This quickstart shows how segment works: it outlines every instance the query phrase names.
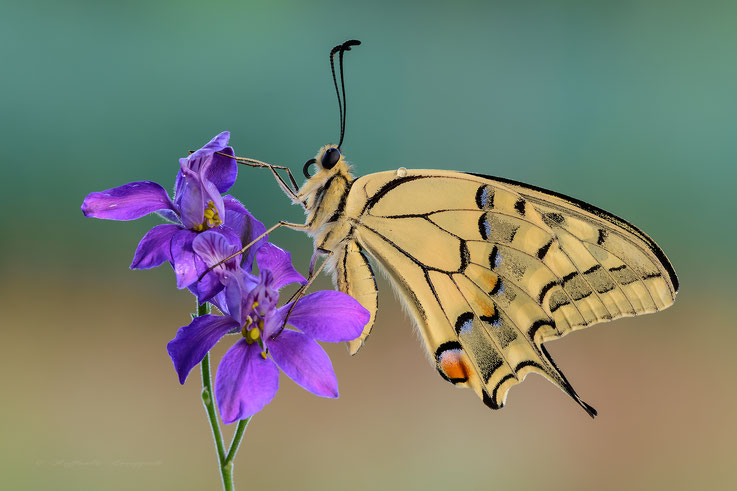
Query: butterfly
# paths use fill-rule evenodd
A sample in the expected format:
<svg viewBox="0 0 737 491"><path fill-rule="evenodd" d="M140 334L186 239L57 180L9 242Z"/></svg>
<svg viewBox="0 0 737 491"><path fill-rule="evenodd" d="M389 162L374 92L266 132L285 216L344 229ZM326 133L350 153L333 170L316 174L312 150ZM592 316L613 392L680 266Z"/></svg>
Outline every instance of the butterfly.
<svg viewBox="0 0 737 491"><path fill-rule="evenodd" d="M439 376L456 386L471 388L488 407L498 409L504 405L509 389L531 373L539 373L568 394L593 418L597 411L581 399L542 344L600 322L662 310L673 304L679 286L675 270L659 246L637 227L600 208L558 193L509 179L447 170L409 170L404 168L355 177L341 150L345 129L346 104L343 71L343 54L361 42L353 40L334 47L329 58L340 109L341 130L339 144L326 145L303 167L307 180L300 188L287 168L240 157L239 162L271 170L282 190L306 211L305 224L280 222L266 232L282 226L305 231L313 239L315 253L310 264L310 282L327 266L339 290L356 298L372 315L359 338L348 343L350 353L355 355L371 332L378 308L378 288L372 262L384 272L417 326ZM338 89L334 59L338 54L342 94ZM289 176L289 185L276 170L286 170ZM325 256L320 268L315 268L319 256Z"/></svg>

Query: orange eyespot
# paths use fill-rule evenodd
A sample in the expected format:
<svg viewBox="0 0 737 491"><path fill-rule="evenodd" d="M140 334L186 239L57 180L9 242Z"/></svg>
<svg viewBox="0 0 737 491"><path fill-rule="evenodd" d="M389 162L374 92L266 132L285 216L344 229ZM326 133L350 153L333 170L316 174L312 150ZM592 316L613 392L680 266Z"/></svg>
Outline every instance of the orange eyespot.
<svg viewBox="0 0 737 491"><path fill-rule="evenodd" d="M439 360L439 368L446 377L453 383L460 383L468 380L470 373L470 367L467 359L462 350L455 349L453 350L448 350L442 353Z"/></svg>

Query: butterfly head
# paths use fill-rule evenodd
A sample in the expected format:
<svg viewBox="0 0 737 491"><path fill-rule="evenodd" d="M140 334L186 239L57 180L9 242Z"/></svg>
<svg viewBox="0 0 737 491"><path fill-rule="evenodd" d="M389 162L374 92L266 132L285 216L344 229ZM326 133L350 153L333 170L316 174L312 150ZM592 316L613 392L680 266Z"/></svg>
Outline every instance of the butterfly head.
<svg viewBox="0 0 737 491"><path fill-rule="evenodd" d="M338 210L344 202L353 180L349 165L336 145L330 144L322 147L314 158L306 162L304 168L304 174L308 179L300 188L297 194L297 200L302 203L308 216L308 223L315 232L321 228Z"/></svg>
<svg viewBox="0 0 737 491"><path fill-rule="evenodd" d="M304 176L310 179L319 175L322 178L328 178L333 175L339 173L347 173L348 167L339 148L335 145L330 144L322 147L318 152L315 158L308 160L304 165L303 170ZM315 174L310 174L310 170L314 166L316 170Z"/></svg>

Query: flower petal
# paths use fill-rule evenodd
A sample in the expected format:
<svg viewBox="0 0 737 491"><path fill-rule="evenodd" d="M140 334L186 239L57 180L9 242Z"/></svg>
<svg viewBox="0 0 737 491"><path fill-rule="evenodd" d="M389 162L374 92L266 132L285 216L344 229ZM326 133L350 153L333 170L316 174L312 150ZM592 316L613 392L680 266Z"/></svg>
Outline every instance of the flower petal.
<svg viewBox="0 0 737 491"><path fill-rule="evenodd" d="M202 159L209 157L214 153L223 150L228 144L230 136L230 131L223 131L214 137L206 144L202 147L187 157L192 161L202 163ZM198 165L193 167L195 171L199 172L203 169Z"/></svg>
<svg viewBox="0 0 737 491"><path fill-rule="evenodd" d="M266 270L270 270L274 278L274 283L270 286L277 290L288 284L295 282L304 283L307 281L293 266L291 262L291 254L273 244L267 242L260 247L256 254L257 263L260 271Z"/></svg>
<svg viewBox="0 0 737 491"><path fill-rule="evenodd" d="M211 182L216 186L220 193L226 192L234 183L237 175L237 164L234 159L215 153L220 152L233 155L233 149L227 146L230 134L227 130L216 136L204 146L191 154L186 158L180 159L180 163ZM175 198L178 200L182 192L184 174L180 171L177 175L175 183Z"/></svg>
<svg viewBox="0 0 737 491"><path fill-rule="evenodd" d="M178 215L172 210L166 209L157 211L157 214L166 221L174 224L181 225L181 221Z"/></svg>
<svg viewBox="0 0 737 491"><path fill-rule="evenodd" d="M225 209L225 219L224 223L225 227L233 230L240 238L243 247L248 244L257 237L264 233L266 229L263 223L253 217L238 200L229 195L223 197ZM257 251L268 238L265 236L252 246L246 252L241 263L242 267L249 273L252 271L253 261Z"/></svg>
<svg viewBox="0 0 737 491"><path fill-rule="evenodd" d="M201 280L186 286L197 298L200 304L210 301L212 298L223 290L223 283L214 272L209 272ZM196 269L198 273L198 277L207 269L199 259L200 258L196 258Z"/></svg>
<svg viewBox="0 0 737 491"><path fill-rule="evenodd" d="M175 198L176 204L180 209L182 223L187 228L192 229L200 225L204 221L205 198L205 192L199 174L186 167L186 159L180 159L182 179L181 180L181 188L177 190L177 194Z"/></svg>
<svg viewBox="0 0 737 491"><path fill-rule="evenodd" d="M258 304L255 310L263 316L273 312L279 298L279 293L270 286L273 284L273 276L269 270L264 270L258 278L258 282L253 289L251 289L243 299L243 311L244 315L250 315L254 309L254 305ZM242 273L245 275L248 273Z"/></svg>
<svg viewBox="0 0 737 491"><path fill-rule="evenodd" d="M192 323L179 329L174 339L167 344L167 350L173 362L176 371L179 377L180 384L184 384L188 374L194 366L201 362L207 352L226 334L231 330L238 327L238 323L229 316L208 315L193 318Z"/></svg>
<svg viewBox="0 0 737 491"><path fill-rule="evenodd" d="M266 339L266 344L274 361L282 371L303 388L321 397L338 398L338 386L331 362L326 352L313 340L301 333L285 329L274 339Z"/></svg>
<svg viewBox="0 0 737 491"><path fill-rule="evenodd" d="M258 278L252 276L246 273L241 270L241 274L229 274L224 279L224 290L208 300L220 310L237 320L243 325L250 311L243 311L244 292L252 290L258 283Z"/></svg>
<svg viewBox="0 0 737 491"><path fill-rule="evenodd" d="M261 356L261 350L257 342L249 345L243 337L225 354L218 368L215 383L215 396L222 419L226 425L238 420L247 418L258 412L273 399L278 389L279 371L272 361Z"/></svg>
<svg viewBox="0 0 737 491"><path fill-rule="evenodd" d="M81 208L85 216L104 219L117 220L133 220L154 212L165 209L175 210L174 206L165 189L157 183L149 181L140 181L126 184L122 186L99 192L90 193L85 199Z"/></svg>
<svg viewBox="0 0 737 491"><path fill-rule="evenodd" d="M242 314L243 290L243 282L239 275L233 274L224 277L224 299L226 311L242 325L245 324L245 320Z"/></svg>
<svg viewBox="0 0 737 491"><path fill-rule="evenodd" d="M297 302L288 318L288 323L297 328L315 340L327 342L335 342L348 341L356 338L361 335L363 328L370 319L370 313L354 298L342 292L328 290L315 292L304 297ZM291 303L281 307L278 311L286 313Z"/></svg>
<svg viewBox="0 0 737 491"><path fill-rule="evenodd" d="M192 245L194 239L197 235L196 233L186 229L182 229L174 235L171 241L171 256L175 274L177 279L177 288L181 289L186 287L195 282L199 275L196 261L199 260L193 250Z"/></svg>
<svg viewBox="0 0 737 491"><path fill-rule="evenodd" d="M204 202L206 208L210 201L212 201L216 209L221 220L225 218L226 209L224 205L223 198L221 194L213 183L202 177L202 184L204 192ZM204 219L204 210L203 212L203 221Z"/></svg>
<svg viewBox="0 0 737 491"><path fill-rule="evenodd" d="M240 241L233 231L226 228L220 227L217 229L209 230L197 235L192 244L194 252L201 258L206 267L212 267L236 252L240 250ZM203 278L198 285L198 298L201 303L208 301L225 287L230 289L235 288L236 290L227 295L230 299L235 295L240 303L243 282L236 276L241 276L245 273L237 266L238 258L232 259L216 267ZM236 319L240 319L240 311L230 309L229 313ZM198 275L203 273L198 270ZM229 300L228 305L232 305Z"/></svg>
<svg viewBox="0 0 737 491"><path fill-rule="evenodd" d="M205 162L203 166L202 172L205 178L214 184L220 193L224 193L228 191L236 181L238 164L234 158L227 157L220 154L234 155L233 147L225 146L215 151L220 153L213 153L209 161Z"/></svg>
<svg viewBox="0 0 737 491"><path fill-rule="evenodd" d="M192 244L194 252L198 254L208 267L211 267L238 251L241 248L230 242L224 234L217 230L208 230L198 235L194 239ZM213 271L224 272L226 268L237 269L236 258L234 258L225 263L216 267Z"/></svg>
<svg viewBox="0 0 737 491"><path fill-rule="evenodd" d="M180 230L179 226L171 224L165 224L156 226L147 232L140 242L135 253L130 269L147 269L159 266L166 261L171 261L170 244L172 237Z"/></svg>

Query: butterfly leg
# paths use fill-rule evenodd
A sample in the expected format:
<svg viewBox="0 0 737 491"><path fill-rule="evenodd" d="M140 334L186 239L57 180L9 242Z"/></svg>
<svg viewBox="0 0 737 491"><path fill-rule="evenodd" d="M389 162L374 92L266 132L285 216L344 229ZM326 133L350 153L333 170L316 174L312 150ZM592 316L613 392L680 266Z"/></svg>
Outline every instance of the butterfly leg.
<svg viewBox="0 0 737 491"><path fill-rule="evenodd" d="M216 267L246 252L251 247L264 237L278 228L285 227L295 230L302 230L310 228L307 225L292 223L284 221L279 221L278 223L268 229L241 249L233 254L213 265L206 270L199 276L198 281L201 281L204 276Z"/></svg>
<svg viewBox="0 0 737 491"><path fill-rule="evenodd" d="M374 324L378 305L378 289L373 271L367 258L358 244L354 241L350 241L337 252L316 249L311 258L307 282L294 293L287 303L294 301L288 313L282 326L274 337L278 335L285 327L290 314L299 299L303 297L309 287L325 267L334 271L334 282L340 291L354 297L370 314L370 320L365 326L361 336L354 340L348 342L349 352L353 355L360 349ZM318 258L322 255L326 256L323 262L315 269Z"/></svg>
<svg viewBox="0 0 737 491"><path fill-rule="evenodd" d="M215 152L220 155L233 158L237 163L257 168L268 168L272 173L278 184L284 193L292 199L297 201L302 202L297 196L297 194L299 187L289 168L284 166L271 164L253 159L242 157L232 156L222 152ZM282 177L278 174L277 169L286 171L291 185L291 187L284 181Z"/></svg>
<svg viewBox="0 0 737 491"><path fill-rule="evenodd" d="M310 262L308 274L308 278L312 278L315 265L317 261L317 259L321 253L319 251L315 251L312 256Z"/></svg>
<svg viewBox="0 0 737 491"><path fill-rule="evenodd" d="M288 303L294 300L299 296L301 292L311 285L314 280L317 276L322 270L325 266L325 262L328 258L321 264L319 268L315 272L315 267L317 260L319 256L325 254L319 251L315 251L312 256L309 267L307 283L298 289L287 302Z"/></svg>
<svg viewBox="0 0 737 491"><path fill-rule="evenodd" d="M312 256L310 264L307 282L300 287L292 296L287 303L293 302L288 312L280 329L272 338L276 338L285 327L290 315L296 304L305 294L308 289L326 265L332 253L323 253L319 251L315 251ZM315 271L314 267L317 261L317 258L321 255L326 255L327 257Z"/></svg>

